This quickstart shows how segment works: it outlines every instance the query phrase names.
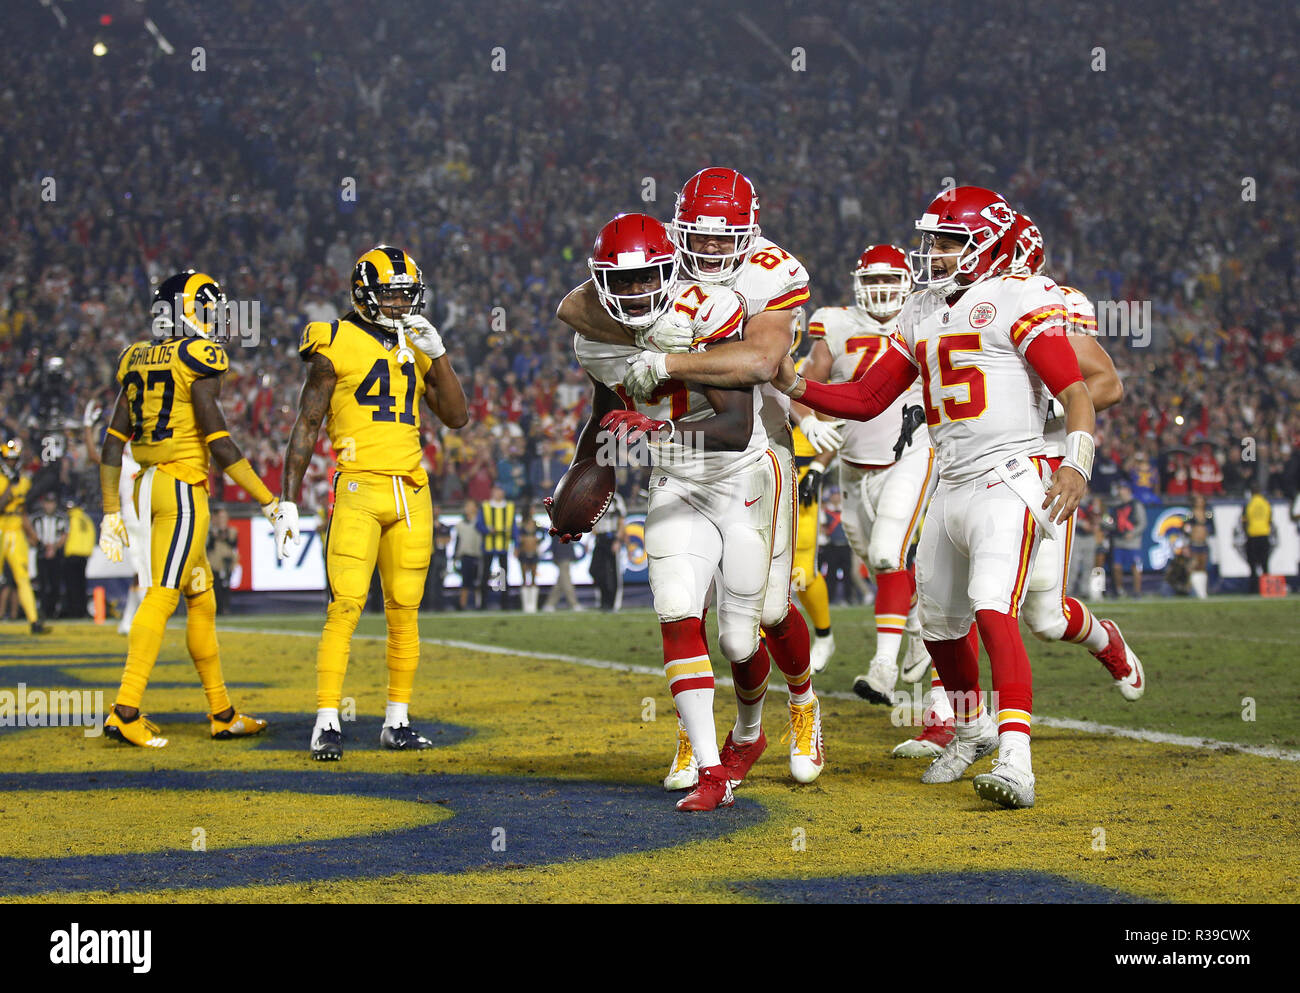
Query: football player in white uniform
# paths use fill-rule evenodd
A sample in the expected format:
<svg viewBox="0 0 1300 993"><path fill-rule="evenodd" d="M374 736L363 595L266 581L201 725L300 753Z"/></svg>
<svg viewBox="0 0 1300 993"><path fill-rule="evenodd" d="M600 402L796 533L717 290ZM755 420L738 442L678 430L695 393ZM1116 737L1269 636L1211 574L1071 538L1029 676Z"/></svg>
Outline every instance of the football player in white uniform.
<svg viewBox="0 0 1300 993"><path fill-rule="evenodd" d="M774 532L774 517L788 483L766 441L755 388L721 389L669 381L647 399L631 399L622 385L628 359L640 350L634 345L604 343L575 336L575 351L595 386L592 417L580 437L574 461L598 455L601 444L633 444L646 437L653 468L644 537L651 587L663 637L665 669L698 772L696 787L676 804L679 810L710 810L733 803L731 788L742 780L762 750L762 706L770 662L759 632ZM598 297L609 316L649 341L669 323L691 330L695 348L739 332L745 311L740 296L727 287L675 282L677 256L660 222L636 214L616 217L599 232L590 264ZM720 754L713 719L714 680L704 630L704 611L716 576L719 646L737 678L738 718ZM801 781L812 781L821 770L820 727L808 729L819 742L793 771Z"/></svg>
<svg viewBox="0 0 1300 993"><path fill-rule="evenodd" d="M874 606L877 632L876 648L867 673L854 679L854 692L873 703L891 705L898 674L898 657L904 630L909 629L909 669L923 673L929 664L917 622L915 578L907 563L908 553L935 483L934 455L925 426L920 386L914 383L885 413L869 422L852 421L842 427L843 442L839 451L844 530L850 545L871 571L878 589ZM891 245L871 245L860 256L853 275L856 306L818 308L809 320L809 334L815 341L803 376L809 379L838 383L853 381L863 375L883 353L913 282L905 251Z"/></svg>
<svg viewBox="0 0 1300 993"><path fill-rule="evenodd" d="M788 401L768 386L793 344L794 311L809 299L807 270L789 253L760 235L758 197L749 179L732 169L706 168L690 179L678 196L669 232L677 249L684 278L734 289L744 299L746 315L742 337L703 351L692 348L689 334L674 339L672 326L641 337L642 351L629 359L624 386L633 397L651 397L670 380L726 388L761 387L763 424L782 471L782 489L762 623L764 638L772 660L784 676L791 696L790 755L792 773L807 761L822 763L819 705L812 688L809 629L800 612L790 606L796 498ZM611 342L628 342L631 337L598 306L590 282L570 293L559 307L558 317L585 337ZM833 424L825 423L808 439L817 447L840 441ZM681 734L676 764L686 778L693 774L683 759ZM743 687L738 677L736 687L738 703L757 688ZM758 730L754 744L761 753L767 742Z"/></svg>
<svg viewBox="0 0 1300 993"><path fill-rule="evenodd" d="M1035 785L1030 752L1033 675L1017 623L1038 543L1071 516L1086 490L1093 463L1095 412L1075 356L1066 339L1067 310L1059 289L1045 277L1008 274L1014 253L1015 213L1000 195L978 187L956 187L935 198L916 225L922 236L913 271L919 289L904 305L897 336L861 380L832 386L805 381L784 363L776 384L812 409L839 417L868 420L886 410L919 376L940 478L916 556L924 639L955 709L955 738L921 777L924 783L955 782L975 760L999 751L993 771L974 777L976 794L1010 808L1032 806ZM1059 468L1052 473L1043 454L1047 391L1061 401L1066 414L1066 450ZM998 716L996 725L982 707L976 629L990 656Z"/></svg>
<svg viewBox="0 0 1300 993"><path fill-rule="evenodd" d="M1065 593L1075 520L1074 515L1058 529L1057 541L1043 543L1037 555L1024 606L1025 621L1039 640L1073 642L1084 646L1103 664L1123 698L1135 702L1145 691L1145 675L1140 661L1111 619L1097 620L1086 605ZM1074 287L1060 286L1067 304L1069 330L1067 339L1075 353L1097 412L1118 404L1124 390L1112 362L1097 340L1096 312L1086 295ZM1044 241L1038 228L1025 214L1017 214L1016 251L1012 266L1013 273L1035 276L1042 274L1045 261ZM1054 470L1065 453L1066 432L1063 412L1052 398L1044 431L1046 445L1045 452Z"/></svg>

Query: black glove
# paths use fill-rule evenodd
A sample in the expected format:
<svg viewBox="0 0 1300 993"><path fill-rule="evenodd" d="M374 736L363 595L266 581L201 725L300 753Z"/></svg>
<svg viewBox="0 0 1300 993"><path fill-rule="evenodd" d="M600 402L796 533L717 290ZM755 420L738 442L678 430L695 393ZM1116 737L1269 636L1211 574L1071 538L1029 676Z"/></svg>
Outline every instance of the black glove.
<svg viewBox="0 0 1300 993"><path fill-rule="evenodd" d="M825 470L813 463L799 482L798 491L799 506L804 507L812 505L820 499L821 481Z"/></svg>
<svg viewBox="0 0 1300 993"><path fill-rule="evenodd" d="M900 435L893 448L894 457L896 461L902 457L903 450L911 444L916 428L925 423L926 419L923 407L919 405L907 405L903 408Z"/></svg>

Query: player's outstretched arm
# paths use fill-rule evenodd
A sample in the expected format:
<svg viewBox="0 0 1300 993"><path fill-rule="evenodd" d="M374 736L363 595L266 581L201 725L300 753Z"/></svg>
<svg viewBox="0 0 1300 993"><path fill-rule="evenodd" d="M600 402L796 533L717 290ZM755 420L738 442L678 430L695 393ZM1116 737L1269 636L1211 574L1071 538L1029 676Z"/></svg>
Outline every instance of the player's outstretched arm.
<svg viewBox="0 0 1300 993"><path fill-rule="evenodd" d="M614 345L630 345L636 343L633 334L617 322L601 307L592 280L588 280L568 293L557 308L557 318L585 338Z"/></svg>
<svg viewBox="0 0 1300 993"><path fill-rule="evenodd" d="M791 310L771 310L751 317L745 322L743 339L723 342L702 352L672 353L666 356L665 367L668 378L725 388L748 387L772 382L792 345L791 325L794 315Z"/></svg>
<svg viewBox="0 0 1300 993"><path fill-rule="evenodd" d="M1095 412L1100 412L1119 403L1123 396L1123 386L1111 359L1096 339L1090 335L1069 334L1067 338L1075 354L1082 375L1090 393Z"/></svg>
<svg viewBox="0 0 1300 993"><path fill-rule="evenodd" d="M276 499L253 469L231 437L219 405L222 376L216 375L197 379L190 389L196 423L217 466L234 482L248 492L261 507L269 520L275 509Z"/></svg>
<svg viewBox="0 0 1300 993"><path fill-rule="evenodd" d="M313 455L317 438L332 397L337 379L333 365L327 357L314 352L308 359L308 375L300 393L298 414L291 431L284 458L281 500L296 504L300 499L303 478Z"/></svg>
<svg viewBox="0 0 1300 993"><path fill-rule="evenodd" d="M130 437L131 428L128 403L124 391L120 391L98 455L100 467L101 494L103 514L101 525L100 548L112 562L122 562L127 544L127 533L120 515L121 508L119 487L124 447Z"/></svg>
<svg viewBox="0 0 1300 993"><path fill-rule="evenodd" d="M842 447L843 438L838 429L843 422L820 417L812 409L797 401L792 401L792 419L798 426L806 439L817 454L832 455ZM804 364L802 374L807 379L820 382L828 381L832 370L833 360L829 349L824 340L816 340ZM823 464L820 471L824 471Z"/></svg>
<svg viewBox="0 0 1300 993"><path fill-rule="evenodd" d="M588 374L593 388L591 415L578 437L573 462L576 463L586 458L594 458L599 447L601 430L600 422L608 413L625 409L623 401L604 384L597 381Z"/></svg>
<svg viewBox="0 0 1300 993"><path fill-rule="evenodd" d="M899 346L890 346L862 377L855 381L832 385L806 380L795 373L793 362L787 357L783 362L773 385L804 405L820 412L848 419L864 421L879 415L904 393L918 375L918 370Z"/></svg>
<svg viewBox="0 0 1300 993"><path fill-rule="evenodd" d="M449 428L457 429L468 424L468 407L463 387L446 353L434 360L425 377L425 399L431 411Z"/></svg>

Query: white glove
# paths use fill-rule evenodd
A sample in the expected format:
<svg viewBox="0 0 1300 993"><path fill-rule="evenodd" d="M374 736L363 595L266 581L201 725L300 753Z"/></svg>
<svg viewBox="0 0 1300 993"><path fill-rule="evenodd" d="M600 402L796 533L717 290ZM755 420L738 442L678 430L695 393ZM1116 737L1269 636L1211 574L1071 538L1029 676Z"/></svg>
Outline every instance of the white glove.
<svg viewBox="0 0 1300 993"><path fill-rule="evenodd" d="M92 400L85 407L83 415L83 427L92 427L99 419L103 410L102 406L98 401Z"/></svg>
<svg viewBox="0 0 1300 993"><path fill-rule="evenodd" d="M446 349L439 334L434 326L427 319L420 315L412 315L403 319L403 326L409 343L430 358L435 360L445 354Z"/></svg>
<svg viewBox="0 0 1300 993"><path fill-rule="evenodd" d="M689 351L693 345L695 334L692 321L683 319L678 321L677 315L671 313L664 318L655 322L651 327L638 330L635 336L636 343L639 348L667 353Z"/></svg>
<svg viewBox="0 0 1300 993"><path fill-rule="evenodd" d="M100 549L111 562L118 563L122 562L124 557L124 551L128 544L128 535L119 512L115 512L104 515L101 525L99 544Z"/></svg>
<svg viewBox="0 0 1300 993"><path fill-rule="evenodd" d="M810 413L800 421L798 427L816 453L822 453L838 450L843 442L843 437L838 429L844 425L844 420L825 421Z"/></svg>
<svg viewBox="0 0 1300 993"><path fill-rule="evenodd" d="M301 539L298 510L295 503L287 501L278 501L276 508L270 519L274 529L276 550L281 559L287 559L290 554L287 546L291 540L295 546L301 546Z"/></svg>
<svg viewBox="0 0 1300 993"><path fill-rule="evenodd" d="M629 367L623 382L625 389L636 399L645 400L658 388L659 384L669 378L666 368L666 355L660 352L647 350L627 359Z"/></svg>

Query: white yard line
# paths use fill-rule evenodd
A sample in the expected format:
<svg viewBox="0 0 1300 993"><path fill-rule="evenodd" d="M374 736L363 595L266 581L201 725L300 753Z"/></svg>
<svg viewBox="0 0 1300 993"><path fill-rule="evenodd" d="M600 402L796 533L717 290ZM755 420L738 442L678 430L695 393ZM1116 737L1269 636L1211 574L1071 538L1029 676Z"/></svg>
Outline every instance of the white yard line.
<svg viewBox="0 0 1300 993"><path fill-rule="evenodd" d="M1165 744L1209 750L1233 750L1261 757L1300 763L1300 752L1271 746L1254 745L1140 729L1133 729L1067 718L1057 718L1034 714L1034 725L1128 739L1157 744ZM536 659L649 676L663 676L663 667L637 665L558 653L541 652L448 639L420 638L421 643L476 652ZM237 627L220 626L220 632L319 638L318 632ZM835 699L859 701L858 697L851 693L828 691L817 695ZM385 635L358 635L353 640L385 641ZM714 683L731 687L734 683L729 677L717 676ZM775 683L777 689L786 690L782 684Z"/></svg>

